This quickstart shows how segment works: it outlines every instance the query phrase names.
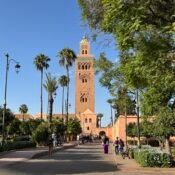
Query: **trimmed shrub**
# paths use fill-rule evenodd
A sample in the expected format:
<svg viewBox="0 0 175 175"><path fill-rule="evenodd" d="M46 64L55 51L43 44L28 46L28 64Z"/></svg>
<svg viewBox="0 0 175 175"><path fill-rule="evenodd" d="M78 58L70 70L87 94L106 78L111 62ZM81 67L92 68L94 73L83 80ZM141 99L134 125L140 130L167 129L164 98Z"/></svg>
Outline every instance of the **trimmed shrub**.
<svg viewBox="0 0 175 175"><path fill-rule="evenodd" d="M18 136L13 139L15 141L30 141L30 137L28 136Z"/></svg>
<svg viewBox="0 0 175 175"><path fill-rule="evenodd" d="M155 150L156 149L150 149L146 148L144 149L137 149L139 148L131 150L133 151L133 158L140 164L142 165L140 166L147 167L171 167L173 162L172 158L169 154Z"/></svg>
<svg viewBox="0 0 175 175"><path fill-rule="evenodd" d="M14 142L10 141L5 142L3 145L1 143L0 148L1 153L3 151L7 151L17 149L28 148L32 147L36 147L36 144L34 142L30 141L12 141Z"/></svg>
<svg viewBox="0 0 175 175"><path fill-rule="evenodd" d="M44 146L46 146L48 141L48 137L50 132L50 127L49 123L48 123L44 122L46 123L41 123L37 128L32 135L32 137L33 141L37 143L37 145Z"/></svg>

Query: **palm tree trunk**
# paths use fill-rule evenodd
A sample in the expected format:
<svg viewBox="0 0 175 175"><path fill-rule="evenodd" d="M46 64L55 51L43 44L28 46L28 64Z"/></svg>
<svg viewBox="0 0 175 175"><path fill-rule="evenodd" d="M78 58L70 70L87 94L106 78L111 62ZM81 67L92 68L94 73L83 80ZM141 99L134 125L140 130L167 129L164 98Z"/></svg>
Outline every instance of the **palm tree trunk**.
<svg viewBox="0 0 175 175"><path fill-rule="evenodd" d="M23 114L23 123L24 121L24 112Z"/></svg>
<svg viewBox="0 0 175 175"><path fill-rule="evenodd" d="M41 102L40 100L41 103L41 107L40 109L41 115L41 121L43 118L43 106L42 93L43 79L43 68L41 71L41 86L40 84L41 88L40 86L41 90L40 98Z"/></svg>
<svg viewBox="0 0 175 175"><path fill-rule="evenodd" d="M64 87L63 85L62 98L62 118L63 120L64 108Z"/></svg>
<svg viewBox="0 0 175 175"><path fill-rule="evenodd" d="M169 137L166 137L165 142L165 148L167 152L167 153L171 155L171 151L170 144Z"/></svg>
<svg viewBox="0 0 175 175"><path fill-rule="evenodd" d="M67 111L66 118L66 125L68 125L68 112L69 98L69 68L67 66L67 75L68 79L67 90L67 102L66 107Z"/></svg>
<svg viewBox="0 0 175 175"><path fill-rule="evenodd" d="M50 95L49 98L49 122L53 121L52 120L52 116L53 108L53 100L54 102L52 95Z"/></svg>

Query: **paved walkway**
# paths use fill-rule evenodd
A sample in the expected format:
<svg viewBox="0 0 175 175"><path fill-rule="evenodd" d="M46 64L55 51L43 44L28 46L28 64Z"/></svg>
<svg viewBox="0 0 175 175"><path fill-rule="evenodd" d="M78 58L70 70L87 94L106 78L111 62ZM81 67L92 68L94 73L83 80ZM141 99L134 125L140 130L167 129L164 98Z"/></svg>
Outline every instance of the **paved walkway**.
<svg viewBox="0 0 175 175"><path fill-rule="evenodd" d="M35 148L31 148L27 149L16 150L5 152L0 153L0 167L16 163L21 162L22 162L39 157L43 156L48 154L48 147L39 147ZM54 151L52 152L56 152L61 150L70 148L76 146L76 144L74 143L67 143L63 145L64 146L54 148Z"/></svg>
<svg viewBox="0 0 175 175"><path fill-rule="evenodd" d="M59 152L55 154L51 157L48 156L48 152L47 148L26 149L22 150L14 151L9 152L8 154L0 155L0 168L5 170L9 165L13 165L14 170L22 169L22 172L30 171L31 169L35 170L36 174L42 172L39 174L46 174L43 172L49 170L56 173L52 174L60 174L56 172L60 172L63 174L79 174L102 174L109 175L107 174L114 175L124 175L122 174L129 175L135 175L137 174L146 175L150 174L155 175L170 175L175 174L175 168L145 168L141 167L132 159L127 159L129 158L122 159L122 157L118 155L116 156L112 147L112 145L110 149L108 155L104 155L102 151L101 145L97 144L88 144L78 146L74 148L75 144L65 144L64 147L59 147L54 150ZM58 151L66 148L71 148L64 151ZM30 167L28 166L32 164L36 169ZM40 169L43 164L43 163L47 164ZM37 167L40 167L39 169L40 171L38 172ZM43 158L39 156L45 155ZM72 169L68 169L69 166ZM25 167L27 165L28 169ZM78 165L82 165L81 167ZM19 164L17 163L22 162Z"/></svg>

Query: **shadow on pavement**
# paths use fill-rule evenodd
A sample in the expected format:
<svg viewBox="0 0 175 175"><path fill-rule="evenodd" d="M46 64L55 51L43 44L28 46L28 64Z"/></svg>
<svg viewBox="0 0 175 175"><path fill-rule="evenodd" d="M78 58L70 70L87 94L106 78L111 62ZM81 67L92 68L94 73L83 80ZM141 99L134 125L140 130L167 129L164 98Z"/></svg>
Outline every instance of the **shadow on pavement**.
<svg viewBox="0 0 175 175"><path fill-rule="evenodd" d="M101 144L100 147L94 144L94 148L90 146L81 146L81 149L77 148L72 148L72 149L59 152L50 157L46 156L39 159L35 159L25 162L17 164L10 166L9 174L15 174L15 172L19 175L23 174L28 175L38 175L38 174L42 175L63 174L61 175L68 174L77 174L94 173L98 173L113 172L117 170L117 168L116 164L112 161L111 160L111 156L113 155L109 154L104 156L103 151L102 153ZM7 168L9 169L9 167L5 167Z"/></svg>

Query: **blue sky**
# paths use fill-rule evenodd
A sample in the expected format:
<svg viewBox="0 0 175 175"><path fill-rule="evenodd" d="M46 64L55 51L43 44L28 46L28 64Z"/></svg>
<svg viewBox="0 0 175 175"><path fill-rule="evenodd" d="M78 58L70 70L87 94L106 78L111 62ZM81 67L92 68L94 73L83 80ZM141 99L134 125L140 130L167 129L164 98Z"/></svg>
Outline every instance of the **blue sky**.
<svg viewBox="0 0 175 175"><path fill-rule="evenodd" d="M40 111L40 73L34 68L33 61L36 55L43 53L51 58L50 67L46 70L56 76L59 76L66 73L64 68L60 67L58 63L57 53L63 48L68 47L74 50L78 55L79 51L79 43L84 33L86 33L90 36L88 29L84 26L81 20L81 12L77 3L76 0L0 0L0 76L0 105L2 106L4 102L5 67L6 63L5 53L9 53L11 59L19 61L21 65L21 69L19 74L15 73L14 65L11 61L8 77L7 103L7 107L11 109L13 112L18 113L19 106L26 103L29 109L28 113L35 114ZM110 108L106 101L110 97L106 89L101 87L98 82L98 77L96 77L95 93L95 107L96 113L103 113L104 115L102 123L103 126L107 125L110 121ZM91 52L97 59L101 51L105 53L114 62L117 58L117 52L114 44L105 47L99 40L98 42L91 42ZM74 66L71 70L70 99L71 107L69 112L74 112L75 91L74 86ZM54 113L58 113L61 112L61 88L59 88L54 103ZM43 88L43 100L44 104L43 109L46 114L47 111L47 93ZM103 41L102 37L101 41Z"/></svg>

